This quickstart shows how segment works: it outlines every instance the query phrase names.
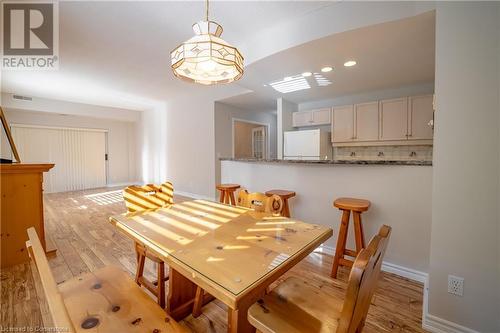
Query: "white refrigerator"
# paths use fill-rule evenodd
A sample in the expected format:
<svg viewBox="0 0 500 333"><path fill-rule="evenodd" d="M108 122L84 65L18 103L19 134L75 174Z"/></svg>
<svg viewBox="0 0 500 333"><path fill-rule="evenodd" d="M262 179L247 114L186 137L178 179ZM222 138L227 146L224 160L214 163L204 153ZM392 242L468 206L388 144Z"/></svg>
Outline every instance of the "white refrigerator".
<svg viewBox="0 0 500 333"><path fill-rule="evenodd" d="M325 131L318 129L314 129L312 130L308 130L290 131L284 132L284 153L283 155L284 159L293 160L327 160L332 158L332 147L330 139L330 132Z"/></svg>

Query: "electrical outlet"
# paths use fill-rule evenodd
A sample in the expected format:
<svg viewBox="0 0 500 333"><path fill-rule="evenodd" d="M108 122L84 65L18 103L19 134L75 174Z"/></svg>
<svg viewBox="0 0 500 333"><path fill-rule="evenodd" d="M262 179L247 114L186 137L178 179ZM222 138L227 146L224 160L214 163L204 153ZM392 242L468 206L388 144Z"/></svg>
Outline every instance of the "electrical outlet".
<svg viewBox="0 0 500 333"><path fill-rule="evenodd" d="M455 294L453 295L463 296L463 294L464 278L451 275L448 275L448 293Z"/></svg>

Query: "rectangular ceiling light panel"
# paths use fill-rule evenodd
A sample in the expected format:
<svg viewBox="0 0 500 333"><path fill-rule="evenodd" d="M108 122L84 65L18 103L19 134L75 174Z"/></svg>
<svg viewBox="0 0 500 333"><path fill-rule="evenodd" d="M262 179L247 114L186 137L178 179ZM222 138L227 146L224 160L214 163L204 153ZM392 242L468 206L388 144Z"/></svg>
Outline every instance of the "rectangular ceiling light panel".
<svg viewBox="0 0 500 333"><path fill-rule="evenodd" d="M288 93L307 89L311 88L305 77L301 75L297 75L292 77L281 80L273 82L269 84L272 88L281 93Z"/></svg>

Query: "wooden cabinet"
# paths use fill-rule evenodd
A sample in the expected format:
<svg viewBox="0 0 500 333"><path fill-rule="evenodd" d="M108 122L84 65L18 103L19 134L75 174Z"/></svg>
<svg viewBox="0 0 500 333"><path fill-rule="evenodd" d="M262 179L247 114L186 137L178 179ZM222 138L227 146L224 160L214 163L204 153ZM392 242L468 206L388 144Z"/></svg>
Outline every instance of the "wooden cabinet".
<svg viewBox="0 0 500 333"><path fill-rule="evenodd" d="M327 125L331 123L331 108L324 108L322 109L294 112L292 118L293 126L296 127L314 126Z"/></svg>
<svg viewBox="0 0 500 333"><path fill-rule="evenodd" d="M17 264L28 260L28 257L25 243L28 239L26 230L31 227L34 227L40 237L43 247L48 251L46 245L44 228L42 187L43 177L43 172L49 171L55 164L0 164L0 180L1 214L0 224L1 232L1 267L5 267Z"/></svg>
<svg viewBox="0 0 500 333"><path fill-rule="evenodd" d="M421 96L415 96L409 97L408 104L408 140L431 140L433 137L433 130L429 123L429 121L433 119L433 95L425 95Z"/></svg>
<svg viewBox="0 0 500 333"><path fill-rule="evenodd" d="M408 114L407 109L408 99L406 97L394 99L384 100L380 101L380 140L383 141L392 140L390 141L407 140L408 131L407 129L408 119Z"/></svg>
<svg viewBox="0 0 500 333"><path fill-rule="evenodd" d="M312 113L308 112L294 112L292 115L292 122L294 127L299 127L310 126L310 125L312 121Z"/></svg>
<svg viewBox="0 0 500 333"><path fill-rule="evenodd" d="M423 144L428 145L432 144L433 130L429 123L433 118L433 95L405 97L358 104L333 107L332 126L332 143L337 146L387 145L416 145Z"/></svg>
<svg viewBox="0 0 500 333"><path fill-rule="evenodd" d="M354 111L354 105L347 105L345 106L339 106L333 108L333 119L331 129L332 127L332 143L339 143L350 142L354 141L354 126L355 122Z"/></svg>
<svg viewBox="0 0 500 333"><path fill-rule="evenodd" d="M356 104L354 107L355 125L354 141L377 141L379 138L379 113L378 102L368 102L370 103Z"/></svg>
<svg viewBox="0 0 500 333"><path fill-rule="evenodd" d="M331 124L331 110L330 108L326 108L324 109L312 110L312 120L314 125L327 125Z"/></svg>

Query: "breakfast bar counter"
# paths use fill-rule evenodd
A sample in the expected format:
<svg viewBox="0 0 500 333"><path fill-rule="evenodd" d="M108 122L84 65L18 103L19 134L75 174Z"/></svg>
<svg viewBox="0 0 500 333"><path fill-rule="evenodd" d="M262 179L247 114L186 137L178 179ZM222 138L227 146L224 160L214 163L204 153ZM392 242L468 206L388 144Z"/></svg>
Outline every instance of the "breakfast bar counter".
<svg viewBox="0 0 500 333"><path fill-rule="evenodd" d="M261 159L239 158L220 158L221 161L251 162L256 163L280 163L284 164L288 163L295 164L303 164L326 165L400 165L423 166L432 166L432 161L428 160L418 160L414 159L404 160L382 160L384 159L377 160L373 159L369 160L365 159L364 160L356 159L328 160L296 160L274 159Z"/></svg>

